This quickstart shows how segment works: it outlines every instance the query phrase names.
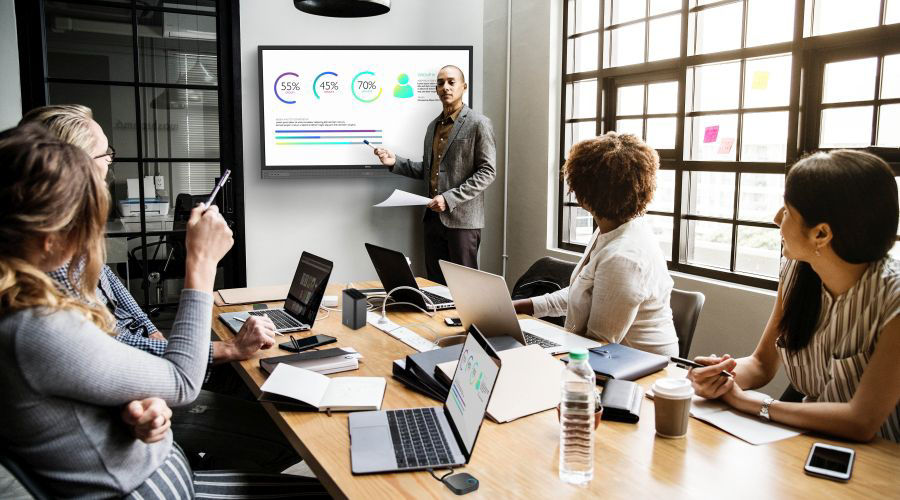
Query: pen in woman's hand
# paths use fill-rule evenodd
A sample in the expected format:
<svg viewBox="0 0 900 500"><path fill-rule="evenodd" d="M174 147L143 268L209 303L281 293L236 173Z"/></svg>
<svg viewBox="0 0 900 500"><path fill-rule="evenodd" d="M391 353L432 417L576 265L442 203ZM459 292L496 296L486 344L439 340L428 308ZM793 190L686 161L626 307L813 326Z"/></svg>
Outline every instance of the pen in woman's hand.
<svg viewBox="0 0 900 500"><path fill-rule="evenodd" d="M707 366L688 359L673 356L669 358L673 362L678 366L685 368L702 368ZM732 373L725 370L720 371L720 375L725 376L732 379L734 375Z"/></svg>

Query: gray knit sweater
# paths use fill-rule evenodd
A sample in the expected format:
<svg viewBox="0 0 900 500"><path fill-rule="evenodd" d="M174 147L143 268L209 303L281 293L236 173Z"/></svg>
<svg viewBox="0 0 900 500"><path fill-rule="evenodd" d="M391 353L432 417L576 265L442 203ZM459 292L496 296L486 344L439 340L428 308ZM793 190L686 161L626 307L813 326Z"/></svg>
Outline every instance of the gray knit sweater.
<svg viewBox="0 0 900 500"><path fill-rule="evenodd" d="M135 439L120 417L122 405L134 400L153 396L162 398L171 406L187 404L197 397L206 370L210 338L212 296L195 290L184 290L165 354L160 358L117 342L79 314L67 311L48 314L40 309L23 310L0 319L0 442L24 460L29 468L59 497L94 497L127 494L158 468L173 446L171 430L163 441L148 445Z"/></svg>

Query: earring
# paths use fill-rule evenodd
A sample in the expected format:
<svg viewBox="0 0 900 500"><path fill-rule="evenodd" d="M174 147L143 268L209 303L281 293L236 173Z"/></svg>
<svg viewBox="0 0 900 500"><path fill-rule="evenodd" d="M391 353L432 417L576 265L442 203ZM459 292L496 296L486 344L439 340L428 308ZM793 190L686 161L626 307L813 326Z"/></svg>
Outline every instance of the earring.
<svg viewBox="0 0 900 500"><path fill-rule="evenodd" d="M815 251L815 255L818 257L819 256L821 256L820 251L821 250L817 247Z"/></svg>

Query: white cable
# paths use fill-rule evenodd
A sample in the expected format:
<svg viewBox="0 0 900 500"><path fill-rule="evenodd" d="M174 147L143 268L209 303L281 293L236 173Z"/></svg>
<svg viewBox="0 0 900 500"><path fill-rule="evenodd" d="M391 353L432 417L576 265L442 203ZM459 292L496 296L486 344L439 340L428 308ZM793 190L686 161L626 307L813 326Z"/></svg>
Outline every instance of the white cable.
<svg viewBox="0 0 900 500"><path fill-rule="evenodd" d="M387 322L386 313L386 308L388 304L388 300L394 292L405 289L416 292L422 296L427 305L430 305L432 309L437 310L432 300L420 290L416 288L408 286L400 286L391 290L385 295L385 299L382 305L382 312L381 317L378 321L379 323L383 323ZM417 307L430 317L434 317L435 313L427 311L418 306Z"/></svg>

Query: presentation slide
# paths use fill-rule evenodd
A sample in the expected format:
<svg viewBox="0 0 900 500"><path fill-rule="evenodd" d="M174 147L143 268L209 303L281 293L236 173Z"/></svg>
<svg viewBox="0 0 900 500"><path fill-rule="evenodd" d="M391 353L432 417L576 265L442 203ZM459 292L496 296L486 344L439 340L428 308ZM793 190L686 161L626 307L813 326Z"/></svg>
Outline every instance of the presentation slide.
<svg viewBox="0 0 900 500"><path fill-rule="evenodd" d="M263 168L276 170L346 168L380 164L365 141L376 147L385 147L402 156L421 161L426 127L442 110L436 92L436 79L439 68L453 64L462 70L468 83L471 64L471 47L436 48L404 47L377 48L319 47L261 47L260 52L261 129ZM462 100L468 104L472 87Z"/></svg>

